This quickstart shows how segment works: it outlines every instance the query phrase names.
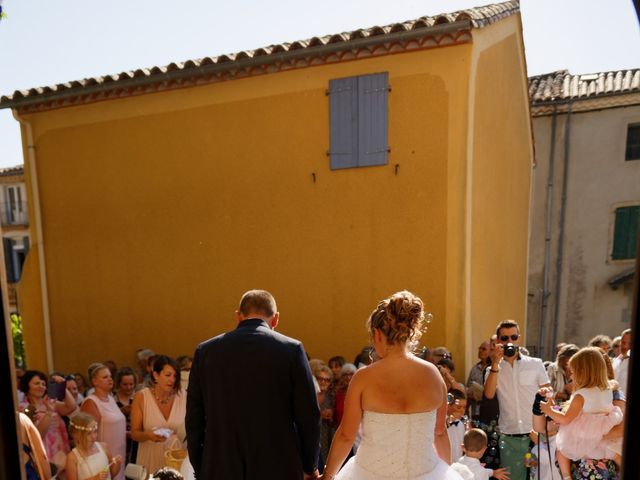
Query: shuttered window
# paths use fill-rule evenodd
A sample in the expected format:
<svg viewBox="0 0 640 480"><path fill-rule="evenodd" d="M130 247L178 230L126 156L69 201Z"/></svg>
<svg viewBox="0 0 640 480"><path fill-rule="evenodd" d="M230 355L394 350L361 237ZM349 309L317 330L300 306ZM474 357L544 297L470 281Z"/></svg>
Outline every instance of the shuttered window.
<svg viewBox="0 0 640 480"><path fill-rule="evenodd" d="M614 236L612 256L612 260L634 259L636 256L639 214L640 210L640 206L631 206L627 207L620 207L615 210L615 217Z"/></svg>
<svg viewBox="0 0 640 480"><path fill-rule="evenodd" d="M332 170L337 169L382 165L386 165L388 160L388 72L375 74L331 80L329 84L330 112L330 161Z"/></svg>
<svg viewBox="0 0 640 480"><path fill-rule="evenodd" d="M22 270L26 256L29 250L29 237L24 236L22 240L22 246L19 245L17 241L9 238L3 238L3 243L5 262L5 266L8 283L15 283L19 281L21 277Z"/></svg>
<svg viewBox="0 0 640 480"><path fill-rule="evenodd" d="M636 125L628 125L626 148L625 160L640 160L640 125L636 124Z"/></svg>
<svg viewBox="0 0 640 480"><path fill-rule="evenodd" d="M7 279L8 283L16 283L19 279L19 272L16 272L16 263L14 260L14 247L16 243L14 240L7 238L3 238L4 253L5 259L5 264Z"/></svg>

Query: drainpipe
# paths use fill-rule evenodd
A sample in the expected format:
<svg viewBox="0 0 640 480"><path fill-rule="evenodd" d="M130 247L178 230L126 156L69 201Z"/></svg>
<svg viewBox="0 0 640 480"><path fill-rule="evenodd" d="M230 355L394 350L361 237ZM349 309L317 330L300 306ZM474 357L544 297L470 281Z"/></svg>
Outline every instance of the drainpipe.
<svg viewBox="0 0 640 480"><path fill-rule="evenodd" d="M36 162L36 151L32 127L29 122L20 117L16 109L12 109L13 116L25 129L27 149L26 158L29 168L33 201L34 218L36 239L39 259L40 283L45 342L47 366L49 372L54 370L53 357L49 304L46 269L42 223Z"/></svg>
<svg viewBox="0 0 640 480"><path fill-rule="evenodd" d="M546 342L546 318L548 307L548 298L550 294L549 287L549 276L551 256L551 244L553 207L553 195L555 160L556 135L557 125L557 105L554 105L551 128L551 135L550 150L548 166L547 191L545 214L545 242L544 253L543 276L543 286L541 292L541 298L538 345L540 358L545 358Z"/></svg>
<svg viewBox="0 0 640 480"><path fill-rule="evenodd" d="M560 300L563 265L565 223L567 196L569 165L569 153L571 128L572 100L569 100L566 120L565 124L563 170L563 175L561 204L559 224L559 233L556 266L556 281L552 336L551 349L557 344L558 323L558 317Z"/></svg>

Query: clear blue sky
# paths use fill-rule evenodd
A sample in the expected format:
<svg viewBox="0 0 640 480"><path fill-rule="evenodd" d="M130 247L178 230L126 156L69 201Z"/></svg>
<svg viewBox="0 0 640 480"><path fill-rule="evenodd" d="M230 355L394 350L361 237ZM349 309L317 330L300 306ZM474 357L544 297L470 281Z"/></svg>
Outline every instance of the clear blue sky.
<svg viewBox="0 0 640 480"><path fill-rule="evenodd" d="M268 45L411 19L486 4L484 0L270 0L237 0L225 2L210 0L167 1L163 0L114 0L98 2L93 0L0 0L8 17L0 22L0 95L12 94L14 90L60 83L66 81L207 56L236 52ZM640 67L640 31L631 0L522 0L521 5L529 76L565 68L574 73L584 73ZM9 110L0 110L0 167L21 164L22 158L19 129Z"/></svg>

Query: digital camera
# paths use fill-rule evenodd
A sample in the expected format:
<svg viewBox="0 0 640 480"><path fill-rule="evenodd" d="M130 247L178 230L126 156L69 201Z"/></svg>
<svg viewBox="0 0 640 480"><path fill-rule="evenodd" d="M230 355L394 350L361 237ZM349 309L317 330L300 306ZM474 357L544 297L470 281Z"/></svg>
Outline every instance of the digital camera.
<svg viewBox="0 0 640 480"><path fill-rule="evenodd" d="M532 411L533 415L540 416L544 415L540 407L540 403L543 401L546 401L546 398L542 395L540 393L536 393L535 399L532 407Z"/></svg>
<svg viewBox="0 0 640 480"><path fill-rule="evenodd" d="M504 356L508 357L512 357L516 355L518 351L518 346L515 345L511 343L508 343L508 344L504 346Z"/></svg>

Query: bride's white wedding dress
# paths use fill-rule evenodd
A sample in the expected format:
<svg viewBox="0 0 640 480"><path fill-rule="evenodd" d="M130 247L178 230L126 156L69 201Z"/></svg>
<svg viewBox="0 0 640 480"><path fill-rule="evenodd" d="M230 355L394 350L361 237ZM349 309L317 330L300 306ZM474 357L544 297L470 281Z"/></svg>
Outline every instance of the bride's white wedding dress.
<svg viewBox="0 0 640 480"><path fill-rule="evenodd" d="M362 421L362 440L355 456L351 458L336 476L336 480L388 480L392 479L431 480L463 480L460 476L438 457L433 446L436 417L436 411L407 414L390 414L364 411Z"/></svg>

